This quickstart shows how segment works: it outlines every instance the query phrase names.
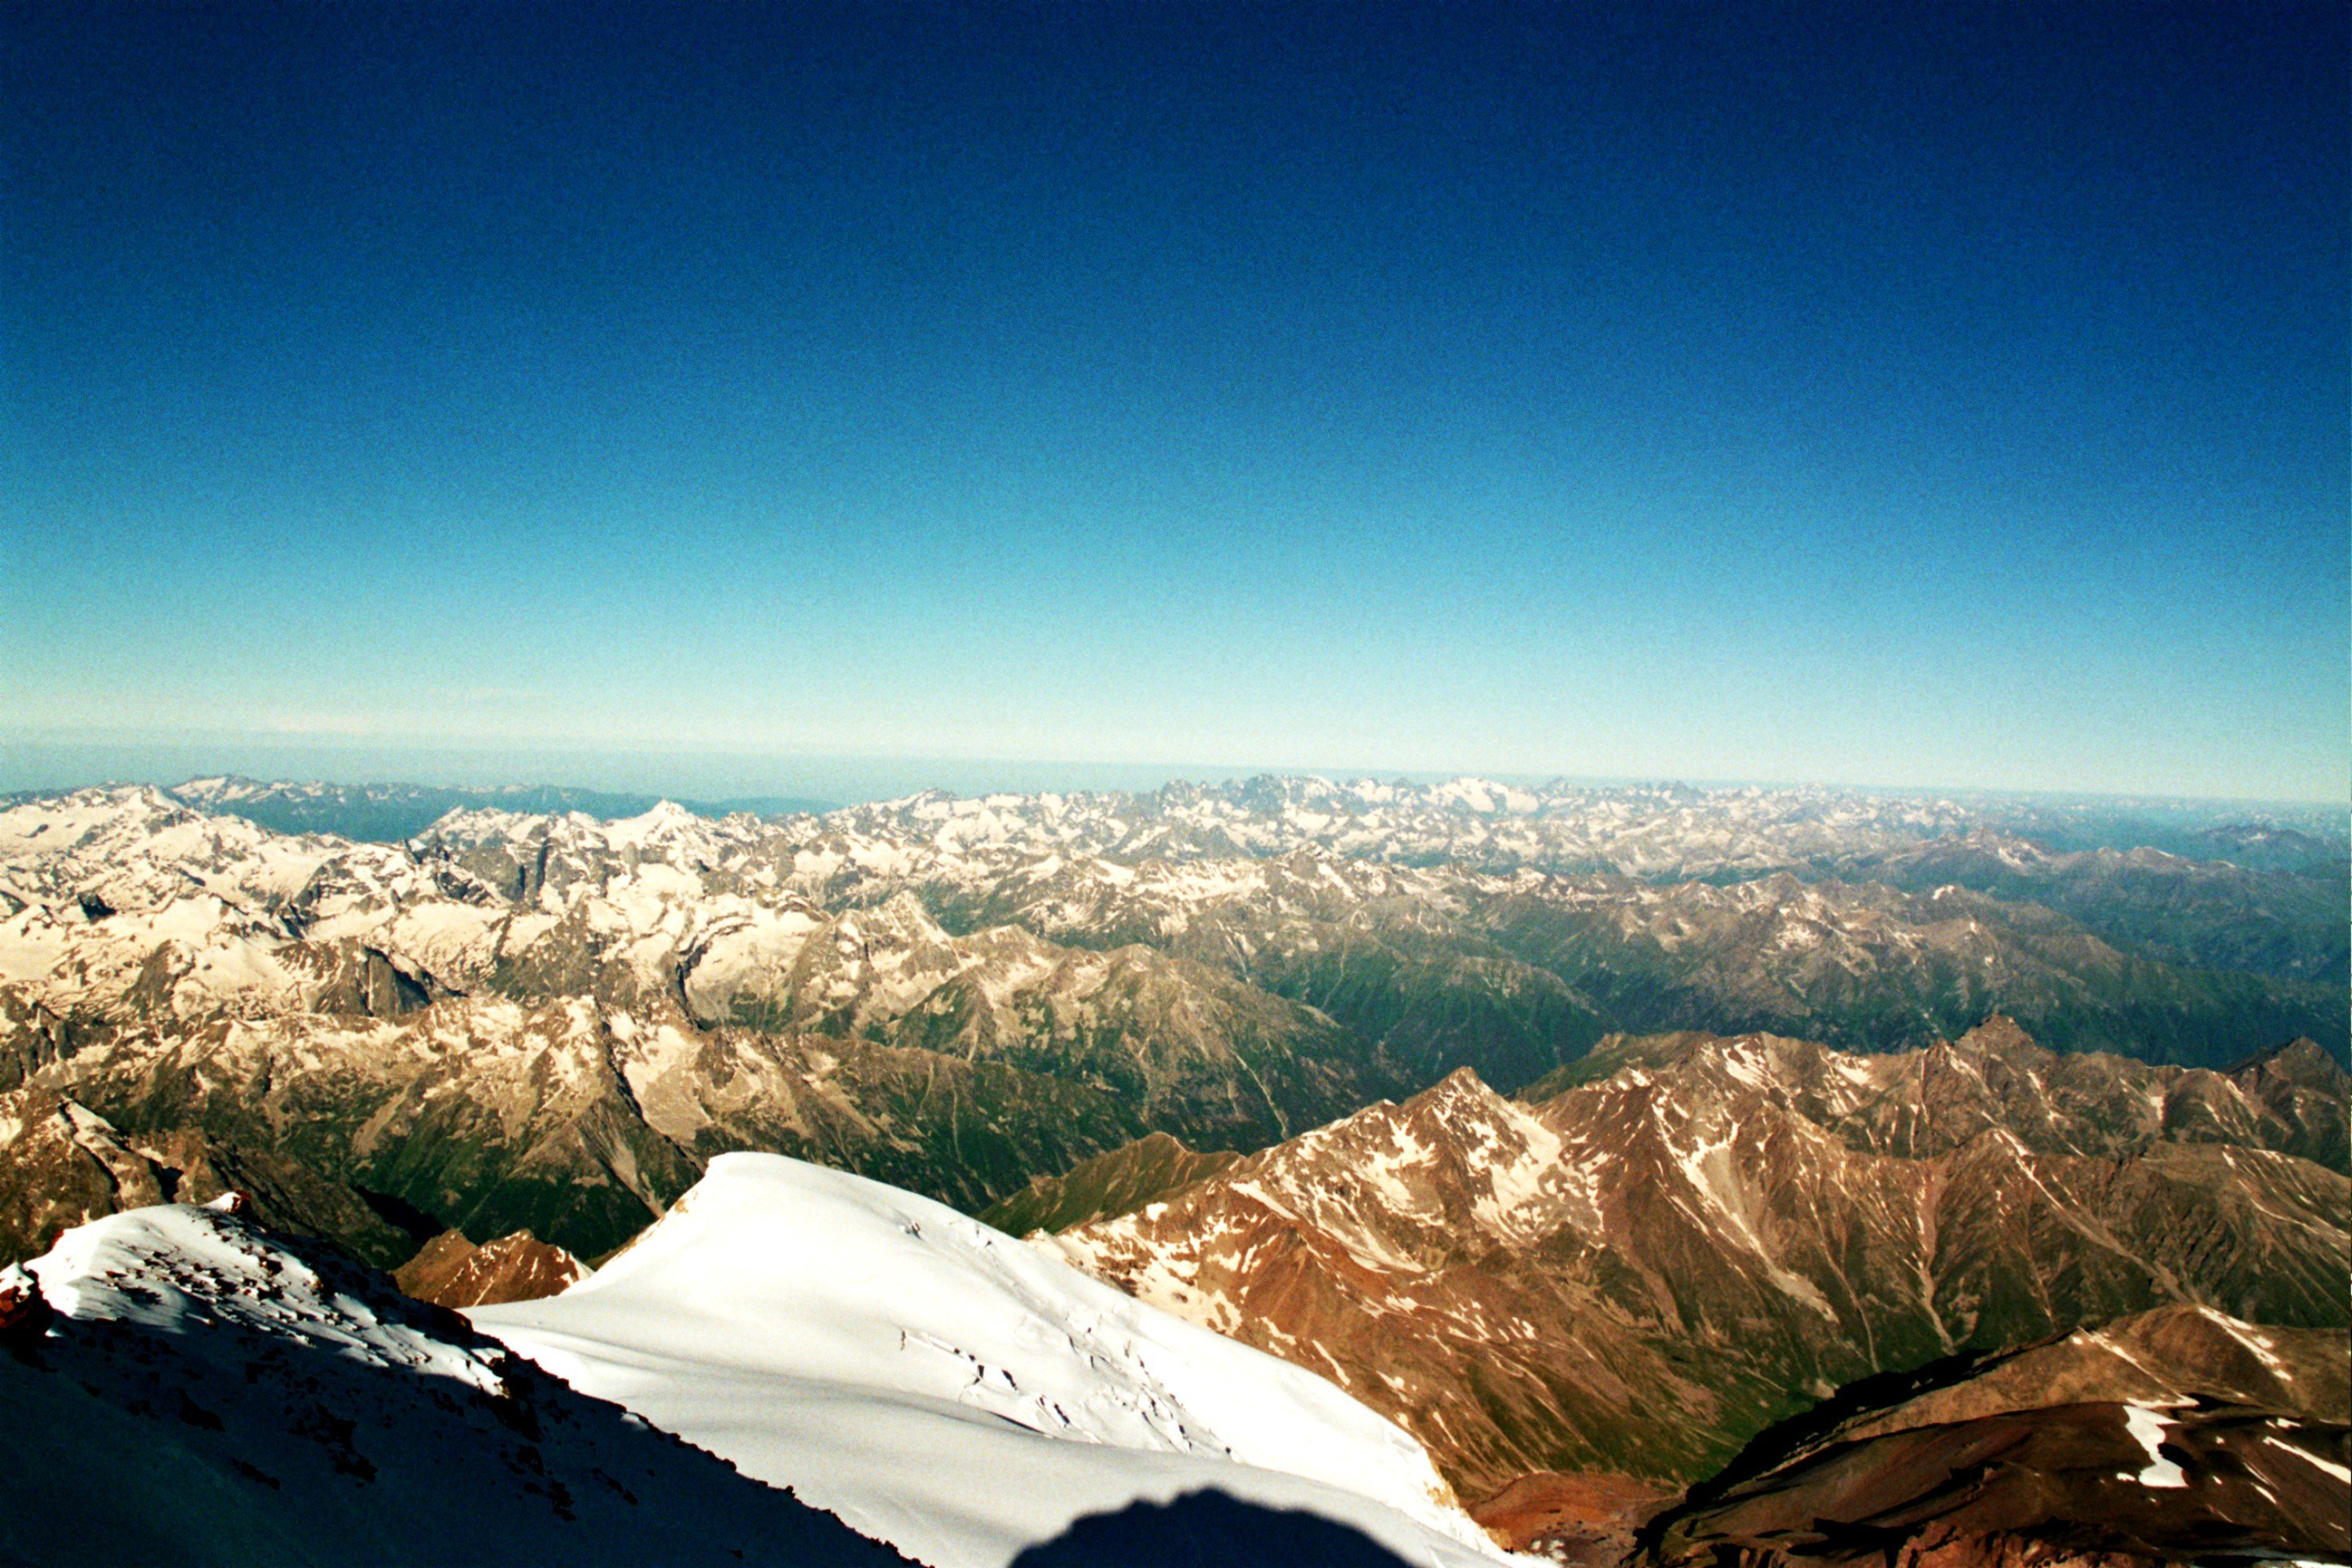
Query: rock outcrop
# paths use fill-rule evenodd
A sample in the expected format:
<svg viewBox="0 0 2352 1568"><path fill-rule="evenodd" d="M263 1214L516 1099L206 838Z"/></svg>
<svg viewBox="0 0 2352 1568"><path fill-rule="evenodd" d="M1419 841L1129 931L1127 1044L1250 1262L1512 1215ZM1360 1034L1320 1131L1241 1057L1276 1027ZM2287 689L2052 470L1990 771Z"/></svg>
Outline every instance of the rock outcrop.
<svg viewBox="0 0 2352 1568"><path fill-rule="evenodd" d="M476 1246L459 1231L450 1230L429 1241L409 1262L394 1271L394 1279L406 1295L453 1310L537 1300L558 1293L588 1276L588 1268L563 1249L540 1241L526 1229Z"/></svg>

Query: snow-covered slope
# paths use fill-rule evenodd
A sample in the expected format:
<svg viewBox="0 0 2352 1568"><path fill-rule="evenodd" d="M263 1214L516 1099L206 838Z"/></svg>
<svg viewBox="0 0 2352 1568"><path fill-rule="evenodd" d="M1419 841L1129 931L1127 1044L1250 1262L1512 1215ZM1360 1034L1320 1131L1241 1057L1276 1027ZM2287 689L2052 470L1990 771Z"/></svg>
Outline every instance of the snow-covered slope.
<svg viewBox="0 0 2352 1568"><path fill-rule="evenodd" d="M444 1310L404 1299L383 1275L352 1266L326 1247L264 1232L223 1209L162 1205L115 1214L68 1232L51 1252L0 1278L0 1562L110 1568L303 1563L321 1568L767 1563L776 1568L890 1568L898 1554L779 1489L760 1484L612 1405L580 1395Z"/></svg>
<svg viewBox="0 0 2352 1568"><path fill-rule="evenodd" d="M644 1237L591 1279L556 1298L472 1311L473 1322L584 1392L614 1401L940 1568L1002 1568L1026 1547L1062 1536L1077 1519L1211 1489L1258 1506L1314 1513L1360 1531L1412 1564L1448 1565L1493 1561L1494 1553L1411 1437L1322 1379L1141 1304L940 1205L860 1178L774 1155L728 1154Z"/></svg>
<svg viewBox="0 0 2352 1568"><path fill-rule="evenodd" d="M1331 1563L1456 1568L1498 1561L1409 1437L1322 1381L1139 1305L939 1205L866 1182L770 1156L730 1156L638 1247L562 1298L457 1315L413 1301L323 1247L263 1231L222 1205L155 1205L100 1218L0 1283L0 1560L68 1563L775 1563L804 1568L883 1568L902 1552L937 1568L1097 1560L1108 1531L1113 1561L1160 1562L1160 1533L1184 1531L1195 1560L1234 1560L1301 1527Z"/></svg>

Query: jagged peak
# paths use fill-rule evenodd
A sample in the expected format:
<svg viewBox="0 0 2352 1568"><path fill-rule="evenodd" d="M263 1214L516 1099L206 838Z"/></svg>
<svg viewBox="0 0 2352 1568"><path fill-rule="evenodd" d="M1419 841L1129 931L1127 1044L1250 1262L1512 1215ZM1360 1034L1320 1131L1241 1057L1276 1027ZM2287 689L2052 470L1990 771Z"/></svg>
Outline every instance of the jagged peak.
<svg viewBox="0 0 2352 1568"><path fill-rule="evenodd" d="M596 825L596 830L606 843L618 847L635 847L656 842L668 842L709 830L709 824L698 815L675 801L664 798L639 815Z"/></svg>
<svg viewBox="0 0 2352 1568"><path fill-rule="evenodd" d="M519 812L494 805L460 805L450 808L421 831L415 841L444 839L469 842L496 840L513 841L546 832L558 818L551 814Z"/></svg>
<svg viewBox="0 0 2352 1568"><path fill-rule="evenodd" d="M919 897L910 890L901 889L877 903L843 911L829 923L837 940L862 942L879 936L922 943L941 943L951 939Z"/></svg>

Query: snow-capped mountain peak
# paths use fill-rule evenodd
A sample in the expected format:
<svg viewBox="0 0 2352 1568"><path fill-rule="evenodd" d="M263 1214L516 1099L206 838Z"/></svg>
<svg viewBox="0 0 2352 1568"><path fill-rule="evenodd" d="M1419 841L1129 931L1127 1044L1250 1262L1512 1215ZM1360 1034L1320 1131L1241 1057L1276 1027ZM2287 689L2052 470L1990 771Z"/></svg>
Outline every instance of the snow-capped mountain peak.
<svg viewBox="0 0 2352 1568"><path fill-rule="evenodd" d="M1207 1486L1267 1506L1306 1510L1358 1528L1413 1563L1469 1564L1494 1555L1414 1441L1325 1380L1159 1312L941 1205L855 1176L775 1156L730 1153L628 1250L560 1297L471 1311L474 1322L583 1390L614 1399L941 1568L1001 1568L1026 1545L1058 1536L1078 1517Z"/></svg>

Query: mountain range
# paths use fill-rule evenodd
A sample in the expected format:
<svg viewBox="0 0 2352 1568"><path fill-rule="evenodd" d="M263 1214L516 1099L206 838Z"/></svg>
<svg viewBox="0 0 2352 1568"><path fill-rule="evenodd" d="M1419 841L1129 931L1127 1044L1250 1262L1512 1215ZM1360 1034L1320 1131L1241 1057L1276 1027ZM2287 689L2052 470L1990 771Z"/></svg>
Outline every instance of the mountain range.
<svg viewBox="0 0 2352 1568"><path fill-rule="evenodd" d="M215 781L16 798L0 809L0 1399L73 1441L16 1464L126 1523L95 1542L38 1509L0 1510L0 1548L41 1561L437 1560L397 1522L447 1490L499 1544L479 1560L698 1560L703 1551L991 1568L1263 1552L1360 1568L1494 1561L1495 1543L1635 1568L1848 1562L1900 1549L1924 1568L2171 1562L2202 1550L2340 1557L2352 1152L2347 1147L2344 858L2327 826L2143 808L1737 791L1264 779L1134 795L919 796L823 814L711 816L666 802L617 818L466 799L396 841L268 825L396 807L396 792ZM206 1523L175 1552L172 1510L194 1496ZM128 1446L143 1467L110 1494L106 1455Z"/></svg>
<svg viewBox="0 0 2352 1568"><path fill-rule="evenodd" d="M411 837L452 811L475 808L548 814L578 812L606 819L637 816L661 803L655 795L543 785L439 786L393 783L362 784L257 780L232 774L188 780L169 792L178 801L209 813L234 815L281 833L330 835L361 841L398 842ZM766 816L834 810L833 803L800 796L760 796L688 804L698 815L719 816L740 811Z"/></svg>
<svg viewBox="0 0 2352 1568"><path fill-rule="evenodd" d="M2340 1332L2347 1327L2347 1097L2352 1079L2307 1041L2227 1074L2045 1050L2000 1017L1953 1043L1914 1052L1862 1057L1772 1037L1612 1039L1556 1080L1505 1100L1465 1068L1402 1104L1383 1103L1036 1242L1146 1300L1323 1373L1418 1436L1465 1498L1481 1499L1531 1472L1603 1472L1682 1484L1713 1474L1760 1430L1849 1383L1968 1351L1996 1351L2169 1304L2206 1306L2250 1321ZM1099 1169L1088 1187L1138 1197ZM1139 1144L1136 1160L1165 1170L1165 1153Z"/></svg>
<svg viewBox="0 0 2352 1568"><path fill-rule="evenodd" d="M627 819L461 809L398 846L277 832L138 787L22 800L0 816L0 1237L23 1254L73 1220L142 1198L247 1189L268 1218L391 1266L446 1228L489 1238L525 1229L584 1258L608 1253L662 1211L719 1152L771 1148L857 1170L974 1211L1156 1131L1199 1147L1254 1151L1466 1068L1506 1092L1559 1070L1612 1032L1765 1030L1864 1050L1926 1047L2003 1008L2048 1044L2221 1064L2299 1035L2344 1051L2344 988L2249 970L2181 966L2110 942L2079 919L1948 883L1927 892L1816 876L1822 863L1980 848L1990 830L1954 805L1801 792L1522 793L1470 782L1412 788L1279 780L1144 796L919 797L817 816L706 818L668 804ZM2123 910L2160 896L2179 920L2268 931L2269 951L2318 953L2295 915L2246 901L2266 874L2208 861L2159 883L2106 877ZM2101 867L2021 851L2028 865Z"/></svg>

